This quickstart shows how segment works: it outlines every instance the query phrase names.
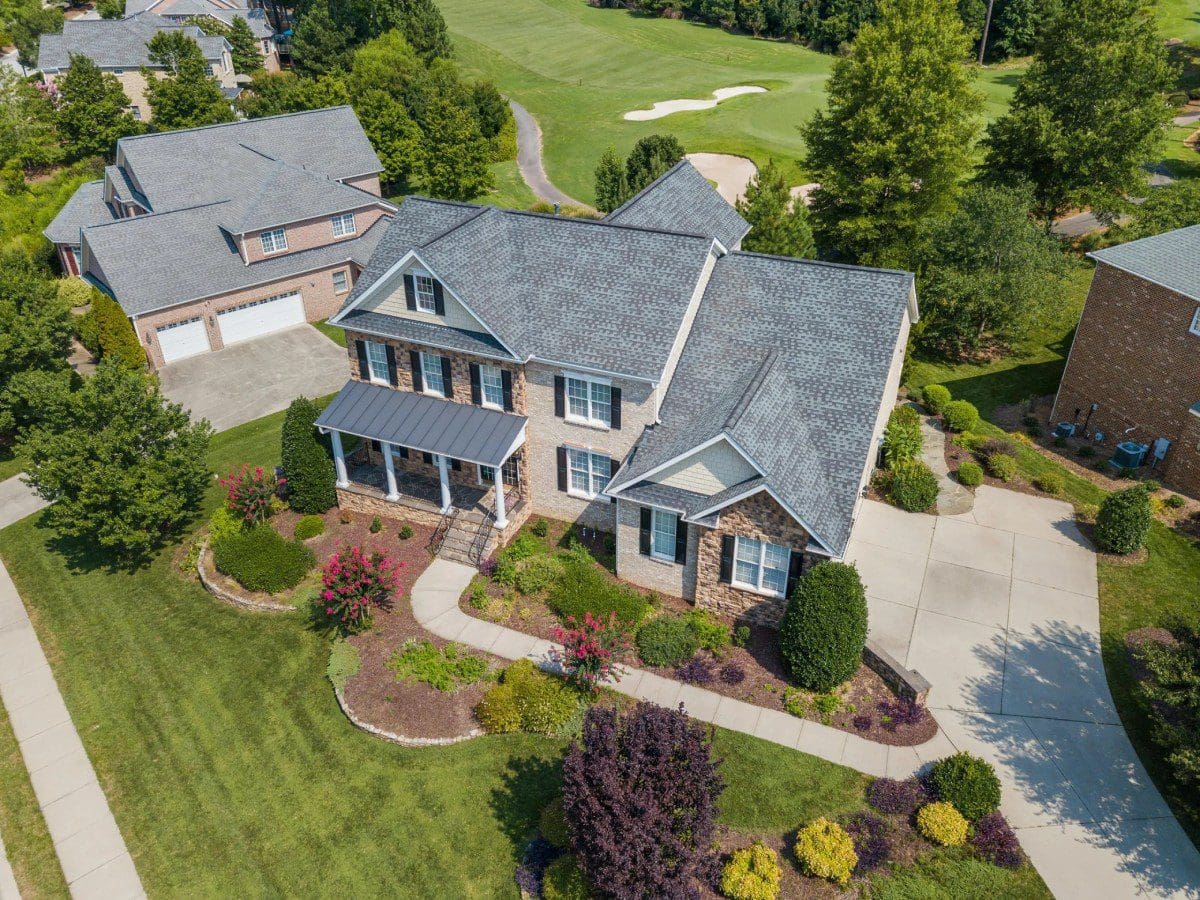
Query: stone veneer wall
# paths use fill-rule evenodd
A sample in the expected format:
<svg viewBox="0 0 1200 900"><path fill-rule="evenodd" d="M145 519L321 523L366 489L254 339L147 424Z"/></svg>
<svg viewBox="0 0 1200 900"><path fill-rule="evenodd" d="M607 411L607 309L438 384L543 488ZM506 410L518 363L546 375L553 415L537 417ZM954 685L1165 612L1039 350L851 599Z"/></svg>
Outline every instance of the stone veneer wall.
<svg viewBox="0 0 1200 900"><path fill-rule="evenodd" d="M355 491L338 488L336 492L338 505L340 509L383 518L406 520L430 527L436 527L441 518L439 513L388 501L382 497L376 497Z"/></svg>
<svg viewBox="0 0 1200 900"><path fill-rule="evenodd" d="M719 526L715 529L704 529L699 538L695 600L697 606L719 614L749 620L761 624L777 627L786 608L786 599L767 596L719 582L722 539L728 533L784 545L796 549L806 547L809 534L765 492L760 492L721 510Z"/></svg>

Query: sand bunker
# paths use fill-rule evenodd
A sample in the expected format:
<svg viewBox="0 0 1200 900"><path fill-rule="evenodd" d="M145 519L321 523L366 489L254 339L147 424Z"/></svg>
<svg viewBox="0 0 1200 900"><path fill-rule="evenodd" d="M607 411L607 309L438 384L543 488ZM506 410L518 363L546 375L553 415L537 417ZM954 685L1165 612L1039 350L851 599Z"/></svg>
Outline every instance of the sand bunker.
<svg viewBox="0 0 1200 900"><path fill-rule="evenodd" d="M766 88L754 85L742 85L718 89L713 92L714 99L704 100L695 100L689 99L662 101L655 103L650 110L637 110L625 113L623 119L633 121L645 121L657 119L679 111L702 110L712 108L725 99L744 94L766 92Z"/></svg>
<svg viewBox="0 0 1200 900"><path fill-rule="evenodd" d="M729 154L707 153L692 153L685 156L693 166L709 181L716 183L718 192L731 205L744 196L747 185L757 172L755 164L747 158ZM806 205L810 203L811 194L820 185L816 183L792 186L790 192L793 199L798 199Z"/></svg>

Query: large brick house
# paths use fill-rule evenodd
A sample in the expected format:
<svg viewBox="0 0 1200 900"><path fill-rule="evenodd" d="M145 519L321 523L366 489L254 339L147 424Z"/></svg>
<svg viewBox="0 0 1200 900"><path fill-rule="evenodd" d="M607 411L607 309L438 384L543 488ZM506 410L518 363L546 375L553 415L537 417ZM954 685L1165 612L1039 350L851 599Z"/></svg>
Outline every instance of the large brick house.
<svg viewBox="0 0 1200 900"><path fill-rule="evenodd" d="M125 14L127 18L146 12L150 12L176 23L201 22L206 18L211 18L229 27L236 18L245 19L258 43L259 51L263 58L263 66L268 72L278 71L280 67L276 32L265 9L260 6L253 6L244 0L125 0Z"/></svg>
<svg viewBox="0 0 1200 900"><path fill-rule="evenodd" d="M395 207L380 198L381 163L349 106L125 138L117 143L115 164L107 167L103 179L83 184L43 233L55 245L65 272L82 276L115 298L129 317L153 367L337 313L376 246Z"/></svg>
<svg viewBox="0 0 1200 900"><path fill-rule="evenodd" d="M720 611L776 623L789 585L815 559L842 557L897 389L907 334L917 312L911 274L738 252L748 226L688 162L683 162L601 222L410 197L404 201L335 323L346 329L351 379L317 421L333 439L340 505L360 511L412 517L438 525L442 554L476 563L536 513L614 534L619 577Z"/></svg>
<svg viewBox="0 0 1200 900"><path fill-rule="evenodd" d="M1078 433L1111 450L1118 442L1131 441L1148 447L1143 464L1154 469L1155 477L1193 497L1200 497L1200 224L1090 253L1097 266L1053 409L1052 422L1073 422Z"/></svg>

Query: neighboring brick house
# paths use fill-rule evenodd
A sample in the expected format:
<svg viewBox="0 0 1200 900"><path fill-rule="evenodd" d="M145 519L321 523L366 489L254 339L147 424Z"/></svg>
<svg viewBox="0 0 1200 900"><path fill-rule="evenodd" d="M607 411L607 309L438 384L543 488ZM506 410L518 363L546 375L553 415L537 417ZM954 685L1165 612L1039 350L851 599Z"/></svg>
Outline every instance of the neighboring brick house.
<svg viewBox="0 0 1200 900"><path fill-rule="evenodd" d="M1094 440L1099 432L1110 451L1118 442L1131 441L1150 447L1144 460L1158 478L1187 495L1200 498L1200 224L1089 253L1098 263L1052 412L1052 423L1075 423L1078 433Z"/></svg>
<svg viewBox="0 0 1200 900"><path fill-rule="evenodd" d="M229 26L235 18L245 19L257 41L266 71L272 72L280 70L277 36L265 9L258 7L251 8L244 0L125 0L125 14L127 18L145 12L151 12L173 22L187 22L209 17Z"/></svg>
<svg viewBox="0 0 1200 900"><path fill-rule="evenodd" d="M153 72L160 78L166 76L166 67L150 59L147 45L156 34L163 31L181 31L196 41L213 77L232 100L240 92L229 45L223 37L206 35L200 28L167 19L146 11L125 19L66 20L61 33L43 34L40 38L38 64L45 83L52 85L69 69L71 54L89 57L103 71L116 77L130 102L130 109L135 119L149 121L151 112L146 97L146 83L143 68Z"/></svg>
<svg viewBox="0 0 1200 900"><path fill-rule="evenodd" d="M153 367L336 313L374 250L395 207L380 198L381 165L351 108L335 108L124 138L117 143L115 164L106 168L104 179L83 184L43 234L55 244L65 272L78 274L113 296L129 316Z"/></svg>
<svg viewBox="0 0 1200 900"><path fill-rule="evenodd" d="M444 527L452 558L476 563L534 513L615 534L618 576L726 613L771 623L778 622L788 585L815 559L842 557L898 386L909 325L917 313L911 274L737 252L748 226L687 161L600 222L410 197L403 202L357 286L333 322L346 329L351 379L317 421L333 437L340 505L372 513L400 512Z"/></svg>

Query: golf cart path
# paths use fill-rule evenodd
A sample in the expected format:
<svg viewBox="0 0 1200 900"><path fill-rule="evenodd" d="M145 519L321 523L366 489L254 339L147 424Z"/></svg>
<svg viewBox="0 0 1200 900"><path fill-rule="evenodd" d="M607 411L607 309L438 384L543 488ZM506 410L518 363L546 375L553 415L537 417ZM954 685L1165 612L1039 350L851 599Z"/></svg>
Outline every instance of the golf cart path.
<svg viewBox="0 0 1200 900"><path fill-rule="evenodd" d="M521 104L510 98L508 101L513 113L517 131L518 167L523 179L535 195L546 202L554 204L578 206L590 210L588 205L568 195L556 187L549 179L545 172L542 155L542 133L536 120Z"/></svg>

